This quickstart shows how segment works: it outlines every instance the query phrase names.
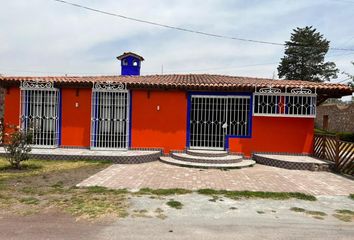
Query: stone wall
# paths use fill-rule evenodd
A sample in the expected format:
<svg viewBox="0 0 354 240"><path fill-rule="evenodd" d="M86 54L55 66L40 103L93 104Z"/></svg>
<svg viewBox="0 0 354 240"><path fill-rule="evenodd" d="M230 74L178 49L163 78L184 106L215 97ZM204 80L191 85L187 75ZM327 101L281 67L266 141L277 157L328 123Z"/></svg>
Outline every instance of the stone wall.
<svg viewBox="0 0 354 240"><path fill-rule="evenodd" d="M340 132L354 132L354 104L345 105L329 104L323 104L325 105L318 106L317 109L317 114L315 122L317 128L324 128L323 126L323 122L324 116L328 115L328 129L329 131Z"/></svg>

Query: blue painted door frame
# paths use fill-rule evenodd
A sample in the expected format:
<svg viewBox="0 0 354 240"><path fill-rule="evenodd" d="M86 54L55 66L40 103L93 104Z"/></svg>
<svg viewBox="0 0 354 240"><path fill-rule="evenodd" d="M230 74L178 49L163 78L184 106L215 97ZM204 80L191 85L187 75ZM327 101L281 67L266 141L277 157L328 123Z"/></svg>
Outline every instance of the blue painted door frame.
<svg viewBox="0 0 354 240"><path fill-rule="evenodd" d="M252 125L253 99L253 95L252 93L244 92L197 92L189 91L191 92L187 92L187 124L186 145L188 149L190 146L190 121L191 101L192 95L200 95L221 96L250 96L250 104L249 108L250 110L248 116L249 117L248 121L249 125L248 134L244 136L232 135L225 135L225 141L224 145L226 150L230 149L229 148L229 139L232 138L251 138L252 136Z"/></svg>

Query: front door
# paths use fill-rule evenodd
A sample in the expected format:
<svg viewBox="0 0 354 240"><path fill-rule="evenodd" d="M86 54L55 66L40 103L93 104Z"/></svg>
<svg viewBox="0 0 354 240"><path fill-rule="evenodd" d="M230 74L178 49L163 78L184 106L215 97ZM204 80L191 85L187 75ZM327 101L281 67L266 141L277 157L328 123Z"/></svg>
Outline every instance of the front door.
<svg viewBox="0 0 354 240"><path fill-rule="evenodd" d="M189 118L189 147L192 149L200 149L221 150L225 149L225 140L226 136L233 136L244 137L250 135L250 114L251 108L250 103L251 99L250 96L229 96L207 95L192 95L190 101Z"/></svg>

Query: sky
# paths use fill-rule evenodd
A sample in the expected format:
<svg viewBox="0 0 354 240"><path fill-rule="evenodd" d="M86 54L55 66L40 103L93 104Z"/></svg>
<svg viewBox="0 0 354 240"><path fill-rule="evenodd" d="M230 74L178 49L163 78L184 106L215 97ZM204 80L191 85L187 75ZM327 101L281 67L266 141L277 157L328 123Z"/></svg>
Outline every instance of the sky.
<svg viewBox="0 0 354 240"><path fill-rule="evenodd" d="M203 73L272 78L277 76L277 67L281 58L284 54L284 47L210 37L153 26L105 15L56 2L52 0L0 0L0 74L5 75L120 75L120 64L115 57L127 51L135 52L145 58L141 71L143 75L160 74ZM67 0L71 2L114 13L183 28L242 38L283 43L288 40L293 29L297 27L313 26L329 40L331 47L354 49L354 0L237 0L78 0ZM334 61L340 70L354 74L354 66L349 62L354 61L354 51L336 51L330 50L326 57L328 61ZM331 82L340 82L346 78L342 73Z"/></svg>

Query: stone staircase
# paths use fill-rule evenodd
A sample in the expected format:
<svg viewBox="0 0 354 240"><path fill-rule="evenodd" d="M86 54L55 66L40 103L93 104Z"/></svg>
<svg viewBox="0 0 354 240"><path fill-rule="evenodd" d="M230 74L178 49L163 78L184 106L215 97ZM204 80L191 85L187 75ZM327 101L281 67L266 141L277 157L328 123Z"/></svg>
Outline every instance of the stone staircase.
<svg viewBox="0 0 354 240"><path fill-rule="evenodd" d="M253 166L256 161L243 159L242 155L231 155L225 151L198 150L191 150L189 149L185 152L173 152L168 156L164 156L160 157L160 161L165 163L174 165L187 167L206 168L240 168Z"/></svg>

